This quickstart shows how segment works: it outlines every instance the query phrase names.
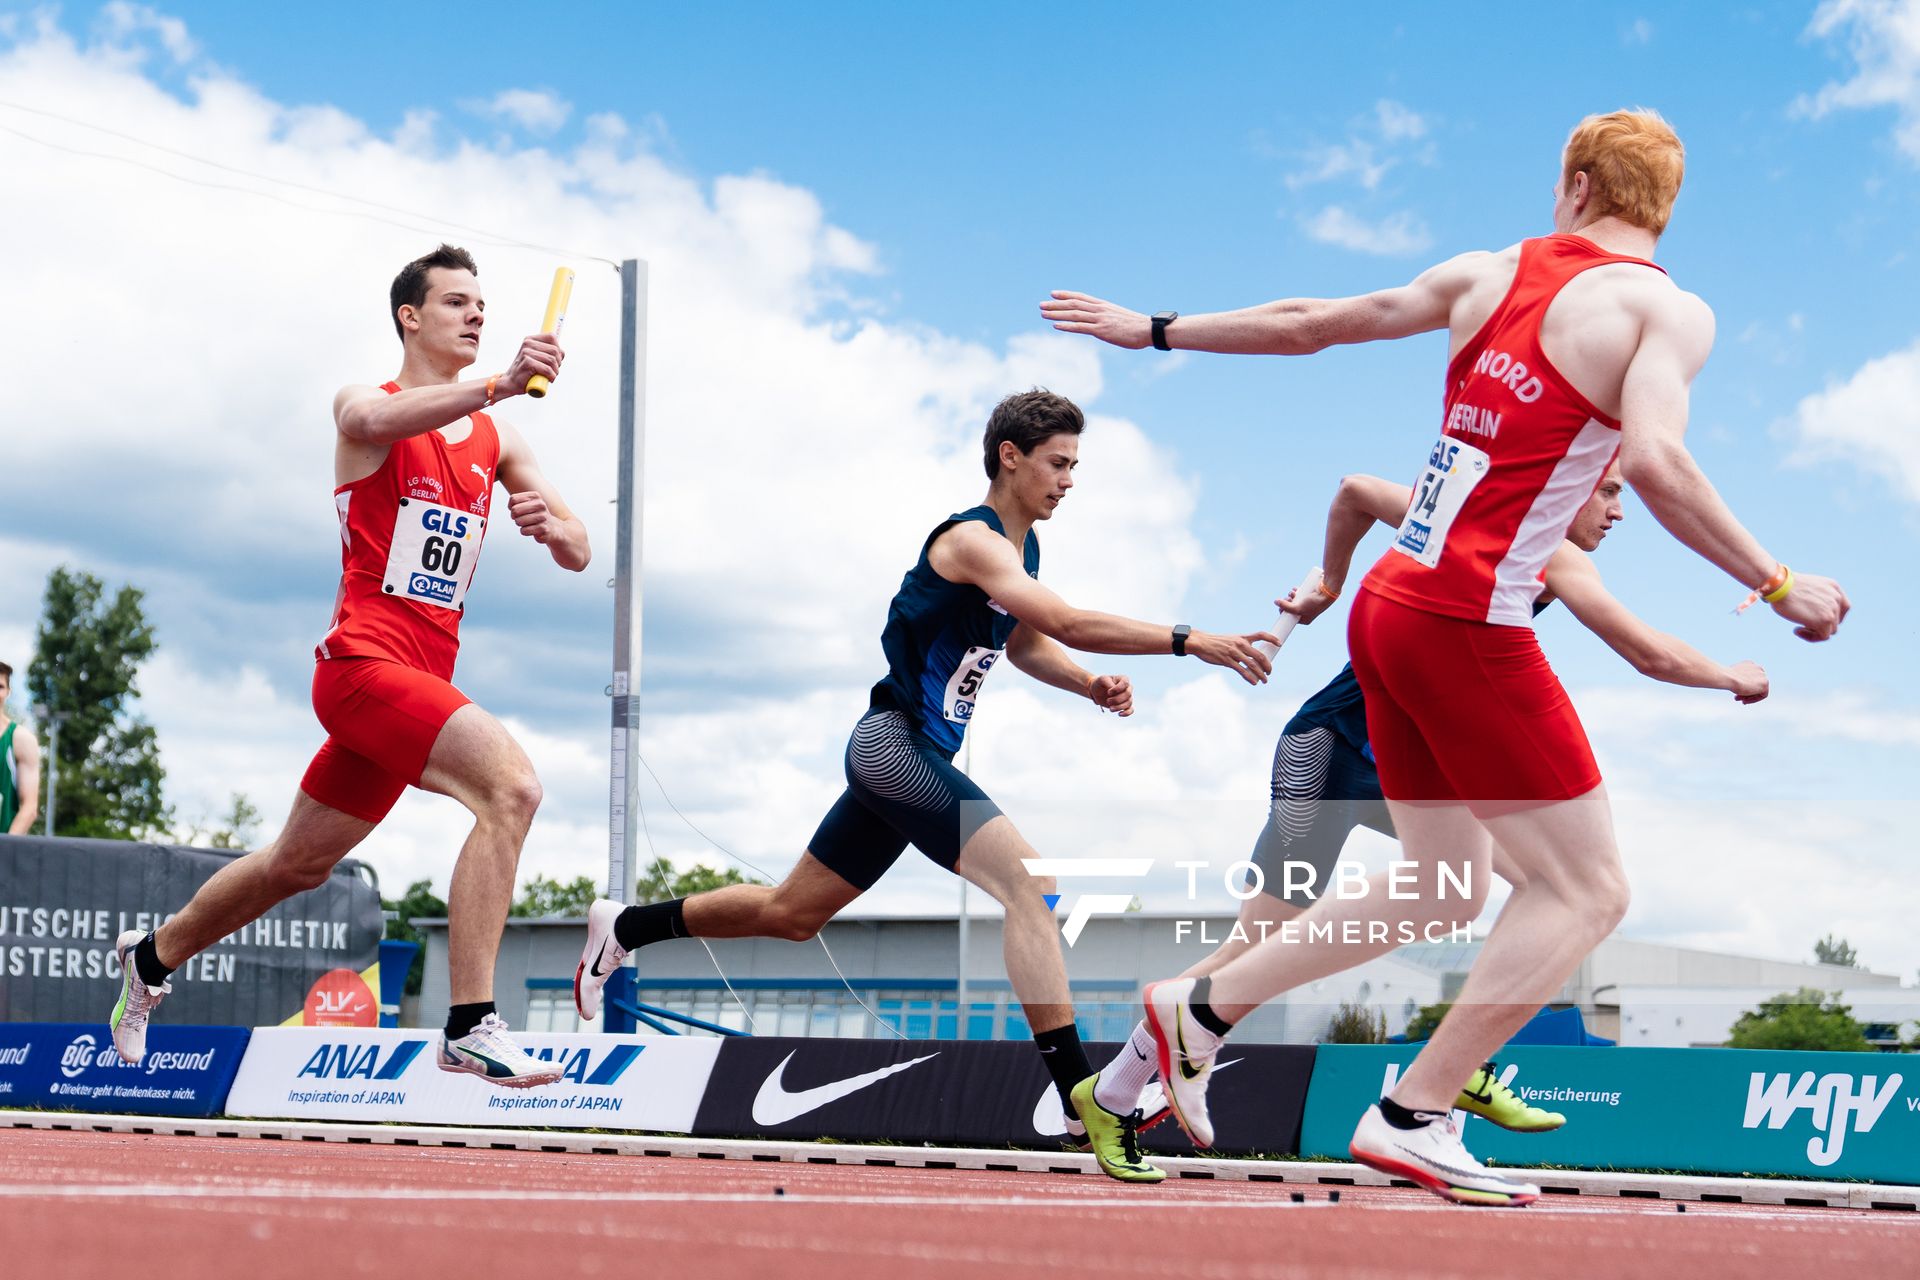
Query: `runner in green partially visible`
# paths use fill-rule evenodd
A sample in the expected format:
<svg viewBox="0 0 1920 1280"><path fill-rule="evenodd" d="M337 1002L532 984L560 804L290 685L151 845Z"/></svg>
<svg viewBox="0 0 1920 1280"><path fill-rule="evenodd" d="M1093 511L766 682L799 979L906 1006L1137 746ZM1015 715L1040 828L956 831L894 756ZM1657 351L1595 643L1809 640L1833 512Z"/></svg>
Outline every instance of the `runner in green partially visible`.
<svg viewBox="0 0 1920 1280"><path fill-rule="evenodd" d="M17 835L29 834L39 812L41 749L31 726L13 721L5 710L11 690L12 666L0 661L0 834Z"/></svg>

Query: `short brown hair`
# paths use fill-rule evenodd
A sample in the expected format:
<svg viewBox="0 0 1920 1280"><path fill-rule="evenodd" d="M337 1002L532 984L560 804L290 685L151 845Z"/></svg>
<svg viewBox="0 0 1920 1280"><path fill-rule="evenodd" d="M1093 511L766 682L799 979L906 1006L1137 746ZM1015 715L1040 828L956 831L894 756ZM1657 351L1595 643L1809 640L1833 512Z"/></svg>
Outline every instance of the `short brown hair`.
<svg viewBox="0 0 1920 1280"><path fill-rule="evenodd" d="M1027 392L1010 395L997 404L990 417L984 436L984 465L989 480L997 478L1000 468L999 444L1011 440L1023 455L1029 455L1038 444L1056 434L1081 435L1085 426L1084 414L1071 400L1044 389L1035 388Z"/></svg>
<svg viewBox="0 0 1920 1280"><path fill-rule="evenodd" d="M3 661L0 661L0 677L6 678L10 683L14 670L11 666Z"/></svg>
<svg viewBox="0 0 1920 1280"><path fill-rule="evenodd" d="M477 276L477 267L470 253L462 248L443 243L434 251L408 263L395 278L390 289L390 310L397 334L404 340L405 331L397 314L402 306L421 307L426 300L428 273L432 268L463 269Z"/></svg>
<svg viewBox="0 0 1920 1280"><path fill-rule="evenodd" d="M1587 172L1591 197L1589 208L1598 216L1613 216L1660 236L1667 224L1684 175L1685 149L1672 127L1655 111L1644 107L1588 116L1577 125L1569 137L1563 156L1562 189L1570 189L1575 173Z"/></svg>

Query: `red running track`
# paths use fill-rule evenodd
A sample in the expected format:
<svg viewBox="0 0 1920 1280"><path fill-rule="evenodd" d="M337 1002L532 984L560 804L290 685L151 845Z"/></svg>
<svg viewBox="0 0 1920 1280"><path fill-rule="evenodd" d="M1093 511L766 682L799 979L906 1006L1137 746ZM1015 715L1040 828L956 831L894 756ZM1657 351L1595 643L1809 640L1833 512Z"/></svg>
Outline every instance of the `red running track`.
<svg viewBox="0 0 1920 1280"><path fill-rule="evenodd" d="M601 1276L753 1276L791 1280L871 1276L988 1279L1019 1276L1226 1280L1235 1276L1456 1277L1466 1280L1657 1276L1663 1280L1814 1276L1920 1276L1920 1216L1854 1210L1670 1204L1554 1197L1522 1210L1452 1207L1420 1191L1347 1187L1336 1205L1318 1188L1296 1205L1287 1186L1189 1180L1142 1189L1087 1176L851 1167L0 1129L0 1276L76 1280L88 1277L299 1280L365 1275L554 1280Z"/></svg>

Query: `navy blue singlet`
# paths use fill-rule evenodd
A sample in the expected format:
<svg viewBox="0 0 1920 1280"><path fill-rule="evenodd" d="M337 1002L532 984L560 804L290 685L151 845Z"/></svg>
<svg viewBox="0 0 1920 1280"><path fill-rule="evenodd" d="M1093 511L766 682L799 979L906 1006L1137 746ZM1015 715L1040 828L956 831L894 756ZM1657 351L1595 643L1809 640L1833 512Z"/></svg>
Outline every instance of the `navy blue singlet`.
<svg viewBox="0 0 1920 1280"><path fill-rule="evenodd" d="M896 709L908 717L926 742L951 756L959 748L986 676L1000 657L1018 621L998 606L978 586L950 582L933 570L927 558L932 541L956 525L977 519L1004 537L1006 529L994 509L984 504L956 514L935 528L925 541L917 563L907 572L891 604L881 643L890 667L887 676L872 688L871 706ZM1037 578L1040 558L1037 536L1030 529L1025 539L1023 559L1027 574Z"/></svg>

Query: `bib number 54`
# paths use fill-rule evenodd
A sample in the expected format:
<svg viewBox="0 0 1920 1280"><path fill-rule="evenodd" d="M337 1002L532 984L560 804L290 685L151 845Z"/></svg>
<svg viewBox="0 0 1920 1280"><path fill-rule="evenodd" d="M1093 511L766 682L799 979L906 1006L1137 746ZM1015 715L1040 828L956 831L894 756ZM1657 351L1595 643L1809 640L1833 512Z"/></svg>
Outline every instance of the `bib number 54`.
<svg viewBox="0 0 1920 1280"><path fill-rule="evenodd" d="M1472 491L1490 470L1490 456L1484 451L1466 442L1440 437L1414 490L1412 502L1395 537L1393 549L1430 568L1437 566L1449 531Z"/></svg>

